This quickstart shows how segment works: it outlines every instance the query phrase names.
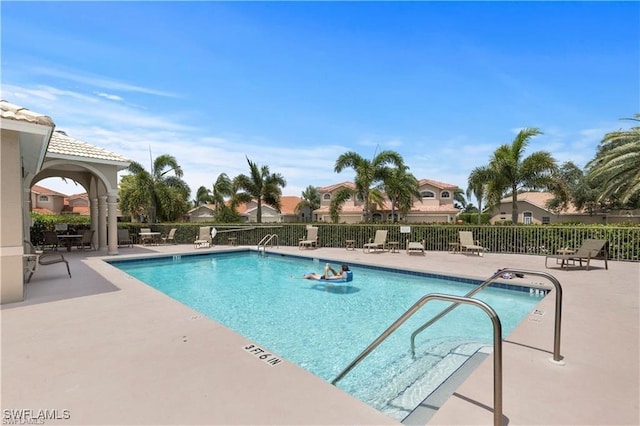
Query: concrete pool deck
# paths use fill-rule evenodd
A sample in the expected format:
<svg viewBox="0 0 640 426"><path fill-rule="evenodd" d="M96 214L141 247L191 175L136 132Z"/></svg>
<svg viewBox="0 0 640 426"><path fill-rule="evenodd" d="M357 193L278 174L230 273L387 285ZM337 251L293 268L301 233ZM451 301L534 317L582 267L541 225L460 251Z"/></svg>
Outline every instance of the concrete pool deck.
<svg viewBox="0 0 640 426"><path fill-rule="evenodd" d="M195 251L191 245L120 248L120 256L104 256L95 252L63 252L71 264L73 278L69 279L62 265L42 266L26 286L25 301L1 306L1 400L4 419L26 409L35 416L40 409L59 417L44 424L255 424L292 425L393 424L397 422L286 360L273 366L246 348L256 344L130 277L102 261L131 256ZM271 252L485 279L499 268L509 267L549 272L561 282L564 294L561 351L565 363L562 367L550 362L553 346L554 290L537 307L538 315L531 314L503 342L503 403L504 425L640 425L639 392L639 310L640 264L636 262L609 262L609 271L596 259L591 271L544 269L544 256L498 254L488 253L482 257L429 251L423 256L400 253L365 253L361 250L328 249L300 250L296 247L268 248ZM429 421L429 425L493 424L493 357L489 355ZM549 289L551 284L536 276L511 281L541 283ZM229 246L218 246L197 252L228 250Z"/></svg>

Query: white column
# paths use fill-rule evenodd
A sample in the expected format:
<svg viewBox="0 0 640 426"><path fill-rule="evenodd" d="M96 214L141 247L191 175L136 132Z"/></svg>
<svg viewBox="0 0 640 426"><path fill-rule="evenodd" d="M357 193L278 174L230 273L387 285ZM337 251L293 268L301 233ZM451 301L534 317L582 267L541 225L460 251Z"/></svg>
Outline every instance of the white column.
<svg viewBox="0 0 640 426"><path fill-rule="evenodd" d="M107 195L100 195L98 198L98 223L99 245L99 250L106 250L107 246Z"/></svg>
<svg viewBox="0 0 640 426"><path fill-rule="evenodd" d="M117 226L117 195L110 194L107 201L108 213L108 255L118 255Z"/></svg>
<svg viewBox="0 0 640 426"><path fill-rule="evenodd" d="M90 200L90 229L94 230L93 243L94 247L99 248L99 232L98 230L99 226L99 222L98 218L99 214L98 205L98 197L91 197Z"/></svg>
<svg viewBox="0 0 640 426"><path fill-rule="evenodd" d="M30 228L32 224L30 212L31 208L31 192L30 188L23 188L23 206L22 211L23 215L23 219L22 223L23 227L23 240L30 240Z"/></svg>

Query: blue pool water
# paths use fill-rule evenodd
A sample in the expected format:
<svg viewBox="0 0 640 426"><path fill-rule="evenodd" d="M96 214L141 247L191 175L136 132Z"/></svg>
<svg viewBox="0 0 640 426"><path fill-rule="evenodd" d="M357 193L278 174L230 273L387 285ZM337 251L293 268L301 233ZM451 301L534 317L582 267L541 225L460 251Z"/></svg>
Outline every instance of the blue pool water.
<svg viewBox="0 0 640 426"><path fill-rule="evenodd" d="M474 288L473 284L394 272L353 265L354 278L352 282L333 285L325 282L299 279L306 272L323 270L324 262L303 258L270 254L265 256L249 251L129 261L111 261L113 265L171 297L245 336L265 348L295 363L328 381L333 380L355 357L422 296L431 293L463 295ZM429 376L447 376L452 373L441 369L455 369L460 363L453 358L467 358L477 349L491 344L493 331L490 320L482 310L471 306L460 306L417 337L415 360L410 354L410 336L413 331L450 304L433 300L404 324L339 383L340 387L364 401L398 419L402 419L441 382L442 378L433 381ZM539 299L530 295L529 291L516 291L489 287L474 296L490 305L498 314L502 323L504 337L533 310Z"/></svg>

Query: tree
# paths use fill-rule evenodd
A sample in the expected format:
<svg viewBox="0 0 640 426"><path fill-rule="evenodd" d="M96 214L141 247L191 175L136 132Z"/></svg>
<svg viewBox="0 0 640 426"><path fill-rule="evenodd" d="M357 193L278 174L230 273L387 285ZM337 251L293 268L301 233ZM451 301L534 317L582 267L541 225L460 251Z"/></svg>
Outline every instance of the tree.
<svg viewBox="0 0 640 426"><path fill-rule="evenodd" d="M212 201L211 190L208 189L204 186L200 186L197 191L196 196L195 203L198 207L199 206L210 203Z"/></svg>
<svg viewBox="0 0 640 426"><path fill-rule="evenodd" d="M331 219L333 223L338 223L341 209L345 202L355 195L354 191L346 187L341 187L331 199L330 206L329 210Z"/></svg>
<svg viewBox="0 0 640 426"><path fill-rule="evenodd" d="M316 187L309 185L302 193L302 200L296 205L295 210L296 213L300 213L303 209L308 209L310 213L309 220L310 222L311 218L311 213L315 210L319 208L321 204L321 199Z"/></svg>
<svg viewBox="0 0 640 426"><path fill-rule="evenodd" d="M598 197L598 201L603 202L611 198L619 200L623 204L627 203L633 198L637 198L640 193L640 127L633 127L630 129L611 132L606 134L600 144L595 158L587 164L588 172L588 179L596 185L601 191ZM632 121L640 122L640 114L636 114L634 118L627 118Z"/></svg>
<svg viewBox="0 0 640 426"><path fill-rule="evenodd" d="M246 157L250 170L250 177L242 174L234 178L234 185L239 189L245 192L237 194L236 199L245 201L255 199L257 204L257 222L261 224L262 216L262 204L264 203L273 207L280 212L281 207L280 200L282 192L281 188L286 186L286 180L278 173L271 174L268 166L264 166L260 167Z"/></svg>
<svg viewBox="0 0 640 426"><path fill-rule="evenodd" d="M392 169L389 169L383 178L383 182L378 188L385 192L391 203L391 212L393 222L397 222L397 218L395 212L396 207L404 216L410 211L414 203L414 199L418 199L422 203L422 198L419 189L419 183L417 178L412 174L408 172L408 167L403 165Z"/></svg>
<svg viewBox="0 0 640 426"><path fill-rule="evenodd" d="M481 219L483 200L487 191L487 183L490 179L490 172L484 167L477 167L473 169L468 178L468 186L466 192L467 198L471 198L472 194L476 198L478 205L477 209L478 213L477 223L481 225Z"/></svg>
<svg viewBox="0 0 640 426"><path fill-rule="evenodd" d="M146 215L149 223L155 223L158 219L162 221L173 221L179 218L188 208L188 201L190 194L190 190L186 182L181 179L183 175L182 170L173 156L165 154L157 157L153 163L151 172L147 171L140 163L132 162L127 170L132 174L123 178L119 193L121 210L130 214L134 217L140 214Z"/></svg>
<svg viewBox="0 0 640 426"><path fill-rule="evenodd" d="M536 190L548 188L552 183L553 174L557 168L555 160L548 151L537 151L523 159L524 152L531 138L542 133L536 128L525 128L519 132L511 144L505 144L498 147L491 157L486 171L488 180L487 185L489 202L493 204L498 202L504 195L512 195L512 222L517 224L518 214L517 194L520 189Z"/></svg>
<svg viewBox="0 0 640 426"><path fill-rule="evenodd" d="M371 196L372 185L383 181L385 176L389 173L388 165L393 165L397 167L404 167L403 158L397 152L386 150L381 152L371 160L365 159L355 152L351 151L343 154L337 159L334 169L337 174L348 168L352 168L356 174L355 178L356 194L365 202L364 212L365 220L370 222L371 216L370 205L372 201Z"/></svg>

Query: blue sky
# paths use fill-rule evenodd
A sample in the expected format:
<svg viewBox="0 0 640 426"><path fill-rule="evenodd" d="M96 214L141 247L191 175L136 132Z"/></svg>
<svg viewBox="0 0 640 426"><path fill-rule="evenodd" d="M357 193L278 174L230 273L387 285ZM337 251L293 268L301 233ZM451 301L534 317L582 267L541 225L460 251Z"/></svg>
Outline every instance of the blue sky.
<svg viewBox="0 0 640 426"><path fill-rule="evenodd" d="M232 177L249 170L244 156L286 177L285 195L299 195L308 185L323 186L354 179L352 171L333 172L337 157L352 150L367 158L384 149L399 151L415 176L455 184L466 190L469 171L488 162L490 155L500 144L511 142L520 128L537 126L544 134L532 139L526 154L546 149L560 162L572 161L581 167L594 157L598 143L607 132L631 126L621 119L640 112L640 2L17 2L1 2L2 99L52 117L58 129L75 138L120 154L149 167L149 148L154 157L165 153L175 155L193 192L201 185L210 187L221 172ZM68 194L82 192L82 187L65 185L58 179L45 185Z"/></svg>

